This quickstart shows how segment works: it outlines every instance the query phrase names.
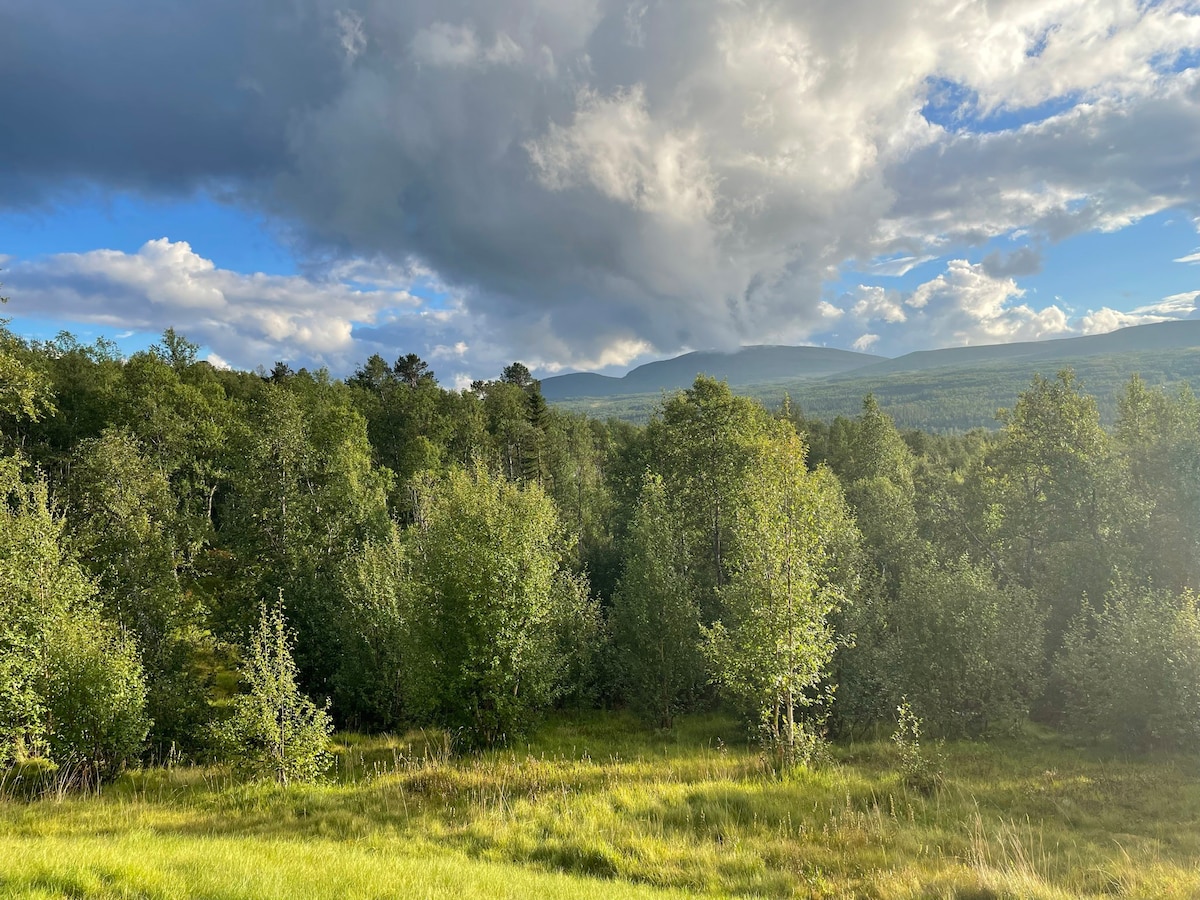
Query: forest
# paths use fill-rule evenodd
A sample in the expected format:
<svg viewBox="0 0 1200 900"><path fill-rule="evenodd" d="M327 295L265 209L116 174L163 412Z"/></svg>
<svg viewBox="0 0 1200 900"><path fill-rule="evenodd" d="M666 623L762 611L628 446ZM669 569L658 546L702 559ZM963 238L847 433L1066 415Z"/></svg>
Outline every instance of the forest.
<svg viewBox="0 0 1200 900"><path fill-rule="evenodd" d="M154 347L123 359L109 342L0 340L0 861L0 892L24 897L337 896L643 896L642 887L719 895L927 897L1187 896L1199 886L1194 747L1200 736L1200 403L1186 388L1170 393L1130 379L1110 428L1070 370L1032 380L991 428L953 436L900 430L869 394L855 418L811 419L786 398L773 410L706 376L664 399L646 426L550 408L523 364L464 390L445 389L418 355L368 359L346 380L281 364L249 373L198 361L196 346L169 329Z"/></svg>
<svg viewBox="0 0 1200 900"><path fill-rule="evenodd" d="M80 779L106 780L137 764L220 759L285 780L318 775L330 727L377 734L413 726L443 727L460 750L500 746L528 733L550 709L627 708L653 728L670 728L679 715L720 708L739 718L779 768L805 761L828 738L892 731L899 711L930 736L987 738L1035 721L1076 736L1135 750L1192 745L1200 736L1200 439L1200 403L1185 389L1171 395L1132 379L1121 393L1116 425L1108 430L1069 370L1033 380L992 430L949 436L899 431L870 395L856 418L816 422L786 401L773 411L706 377L665 400L645 428L552 409L520 362L462 392L443 388L417 355L369 359L345 381L278 363L268 372L223 371L197 359L197 346L170 330L156 346L123 360L106 342L25 342L6 332L0 352L0 516L0 768L45 773L69 765Z"/></svg>

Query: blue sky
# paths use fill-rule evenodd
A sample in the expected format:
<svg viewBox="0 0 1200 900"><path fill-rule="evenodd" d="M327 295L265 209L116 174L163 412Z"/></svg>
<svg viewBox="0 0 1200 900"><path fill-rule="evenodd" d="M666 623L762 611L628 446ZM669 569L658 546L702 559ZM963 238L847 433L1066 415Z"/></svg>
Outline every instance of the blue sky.
<svg viewBox="0 0 1200 900"><path fill-rule="evenodd" d="M104 334L132 352L171 325L201 343L214 362L249 368L281 359L345 374L372 353L424 355L447 384L493 375L517 358L544 375L578 368L612 372L687 350L759 343L819 343L892 355L928 347L1061 337L1198 314L1200 243L1200 5L1192 0L1031 0L834 4L674 5L605 0L406 3L301 0L275 15L232 2L98 5L68 0L56 5L15 4L0 14L0 120L13 124L0 148L0 266L13 331L42 339L67 328L86 340Z"/></svg>

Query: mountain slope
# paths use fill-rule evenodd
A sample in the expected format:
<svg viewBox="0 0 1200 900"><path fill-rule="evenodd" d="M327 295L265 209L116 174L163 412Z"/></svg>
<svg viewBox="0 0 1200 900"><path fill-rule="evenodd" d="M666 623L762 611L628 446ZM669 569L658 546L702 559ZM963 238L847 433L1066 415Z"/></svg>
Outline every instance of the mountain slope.
<svg viewBox="0 0 1200 900"><path fill-rule="evenodd" d="M607 397L681 389L690 386L698 374L707 374L736 386L830 376L860 368L883 360L880 356L824 347L752 346L730 353L700 351L639 366L620 378L588 373L575 373L541 379L542 394L550 401L589 397Z"/></svg>
<svg viewBox="0 0 1200 900"><path fill-rule="evenodd" d="M1012 406L1036 373L1051 378L1060 368L1073 368L1082 390L1096 397L1104 421L1112 422L1116 413L1116 398L1135 372L1148 383L1175 389L1185 384L1200 392L1200 321L1187 320L1122 329L1108 334L1043 342L961 348L915 353L822 378L781 379L766 383L736 385L734 392L755 397L771 408L777 407L786 393L807 416L828 421L840 415L855 416L860 410L863 396L871 392L900 427L939 431L959 431L977 427L996 427L995 410ZM661 392L648 392L562 401L562 405L601 418L610 416L643 423L659 407Z"/></svg>
<svg viewBox="0 0 1200 900"><path fill-rule="evenodd" d="M865 366L847 375L854 378L882 376L894 373L924 371L946 367L961 368L990 363L1048 363L1058 360L1077 360L1088 357L1133 352L1170 351L1200 347L1200 320L1183 320L1127 327L1103 334L1040 341L947 348L929 351L919 351Z"/></svg>

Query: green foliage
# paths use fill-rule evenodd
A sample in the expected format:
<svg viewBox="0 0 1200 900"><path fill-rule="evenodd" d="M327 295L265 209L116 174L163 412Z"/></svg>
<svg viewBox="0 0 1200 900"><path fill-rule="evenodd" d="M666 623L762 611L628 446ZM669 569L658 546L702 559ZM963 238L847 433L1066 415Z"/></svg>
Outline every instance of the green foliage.
<svg viewBox="0 0 1200 900"><path fill-rule="evenodd" d="M1094 399L1080 392L1072 371L1065 370L1053 381L1037 376L1011 411L1003 411L1004 434L989 460L985 489L995 518L992 527L995 552L1008 576L1037 593L1048 606L1048 634L1055 645L1084 598L1104 596L1112 579L1122 537L1119 514L1124 475L1120 459L1114 454L1110 437L1102 429Z"/></svg>
<svg viewBox="0 0 1200 900"><path fill-rule="evenodd" d="M897 723L891 739L900 756L900 774L906 785L922 793L932 793L943 782L940 755L932 756L921 746L922 721L914 712L905 697L896 708Z"/></svg>
<svg viewBox="0 0 1200 900"><path fill-rule="evenodd" d="M947 735L976 735L1021 724L1042 689L1044 618L1033 595L1018 586L1000 588L985 569L961 562L943 567L926 567L910 571L902 582L896 602L890 607L889 628L881 649L882 679L894 701L905 697L922 720L937 733Z"/></svg>
<svg viewBox="0 0 1200 900"><path fill-rule="evenodd" d="M151 723L146 714L146 686L134 643L98 615L79 609L49 632L46 653L47 674L41 690L49 720L47 738L50 755L60 766L78 770L84 779L110 780L139 758Z"/></svg>
<svg viewBox="0 0 1200 900"><path fill-rule="evenodd" d="M1113 742L1125 748L1194 747L1200 738L1200 611L1195 594L1172 595L1166 592L1123 588L1112 593L1102 609L1085 608L1069 629L1056 668L1056 677L1066 698L1066 726L1081 736Z"/></svg>
<svg viewBox="0 0 1200 900"><path fill-rule="evenodd" d="M386 537L391 525L386 506L388 475L372 466L365 422L351 406L344 389L330 384L326 378L297 375L282 384L263 384L253 406L253 420L241 427L236 448L240 457L233 466L231 491L222 509L221 537L236 557L238 584L227 586L220 608L230 632L244 631L249 623L240 620L252 599L285 591L297 638L296 657L303 685L311 692L327 694L342 650L336 625L341 604L339 574L357 546Z"/></svg>
<svg viewBox="0 0 1200 900"><path fill-rule="evenodd" d="M68 518L73 547L97 582L99 602L121 629L134 637L148 685L148 715L154 723L151 743L158 755L194 750L208 719L208 684L192 661L206 642L195 600L185 593L179 577L180 557L177 540L182 529L172 488L163 472L146 457L138 440L126 428L108 428L98 438L80 441L71 457L71 501Z"/></svg>
<svg viewBox="0 0 1200 900"><path fill-rule="evenodd" d="M625 570L615 592L609 618L617 672L625 699L635 711L658 727L669 728L677 712L689 708L704 678L704 662L700 650L699 610L686 572L686 552L677 512L670 506L661 477L646 473L643 482L642 496L625 542Z"/></svg>
<svg viewBox="0 0 1200 900"><path fill-rule="evenodd" d="M1123 517L1132 545L1123 574L1169 590L1200 589L1200 407L1200 402L1186 386L1172 397L1160 388L1152 389L1135 376L1118 401L1119 414L1115 431L1116 440L1129 465L1129 491L1122 499Z"/></svg>
<svg viewBox="0 0 1200 900"><path fill-rule="evenodd" d="M329 762L328 743L333 724L326 710L319 708L297 688L297 669L292 657L292 639L287 626L281 592L277 604L260 606L259 623L252 637L242 673L248 692L235 697L231 717L217 726L217 739L240 774L257 779L272 779L281 784L316 780L325 770Z"/></svg>
<svg viewBox="0 0 1200 900"><path fill-rule="evenodd" d="M844 484L847 501L854 514L873 565L894 593L896 581L908 567L918 565L924 555L918 539L914 479L915 459L889 416L883 413L874 397L869 394L864 400L860 416L840 429L831 429L827 451L830 457L830 465Z"/></svg>
<svg viewBox="0 0 1200 900"><path fill-rule="evenodd" d="M333 697L340 716L357 727L394 728L402 721L404 686L404 650L411 612L404 545L398 529L393 527L384 539L370 541L342 565L342 605L336 626L341 632L341 652L333 679Z"/></svg>
<svg viewBox="0 0 1200 900"><path fill-rule="evenodd" d="M499 744L522 732L565 688L566 663L561 651L563 632L576 627L581 583L565 576L561 566L566 547L554 506L536 485L520 487L482 470L456 470L443 477L428 475L417 481L417 523L411 536L412 611L405 688L409 708L419 721L432 721L460 731L461 742L469 746Z"/></svg>
<svg viewBox="0 0 1200 900"><path fill-rule="evenodd" d="M729 584L721 592L721 619L707 631L707 650L722 693L760 730L765 743L785 767L795 762L805 743L797 713L820 699L812 695L826 673L837 643L830 616L854 589L855 573L848 564L859 539L836 480L828 470L807 471L803 444L794 432L769 444L760 455L761 463L745 474L744 492L738 506L735 562Z"/></svg>
<svg viewBox="0 0 1200 900"><path fill-rule="evenodd" d="M25 468L17 458L0 458L0 768L16 758L44 752L49 735L43 677L48 670L49 643L54 632L66 622L74 609L85 608L96 590L80 569L63 551L63 521L51 511L45 480L35 476L31 482L24 481Z"/></svg>
<svg viewBox="0 0 1200 900"><path fill-rule="evenodd" d="M691 388L667 398L661 406L661 416L650 423L646 437L651 470L663 476L665 489L680 513L687 545L687 567L700 603L702 622L711 623L718 614L717 589L729 580L729 551L734 538L734 515L743 493L746 474L759 466L766 436L792 430L773 421L757 402L733 394L727 384L700 375Z"/></svg>
<svg viewBox="0 0 1200 900"><path fill-rule="evenodd" d="M36 357L29 352L29 348L6 329L7 319L0 319L0 438L15 438L18 427L25 422L34 421L54 411L51 382L37 365Z"/></svg>
<svg viewBox="0 0 1200 900"><path fill-rule="evenodd" d="M50 506L45 483L38 477L27 483L18 459L0 459L0 768L17 759L46 753L59 765L69 765L88 777L109 778L140 754L148 725L145 715L145 685L135 649L92 605L95 587L64 549L64 524Z"/></svg>
<svg viewBox="0 0 1200 900"><path fill-rule="evenodd" d="M118 625L136 635L140 643L148 648L162 645L172 629L184 623L183 600L176 569L174 530L176 510L171 488L161 470L149 463L134 436L124 429L106 429L100 438L79 442L72 456L70 485L72 494L68 519L75 547L96 579L102 601Z"/></svg>

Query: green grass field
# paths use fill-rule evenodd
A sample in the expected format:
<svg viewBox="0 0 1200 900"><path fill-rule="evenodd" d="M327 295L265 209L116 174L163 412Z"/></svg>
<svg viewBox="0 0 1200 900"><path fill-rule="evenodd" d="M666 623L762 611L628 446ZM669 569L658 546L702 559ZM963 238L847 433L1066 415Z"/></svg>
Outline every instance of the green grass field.
<svg viewBox="0 0 1200 900"><path fill-rule="evenodd" d="M909 789L897 773L897 753L888 741L834 746L827 761L780 778L770 774L731 721L693 718L669 735L647 733L625 717L598 714L552 721L530 743L477 757L449 759L421 734L392 739L347 737L340 742L333 776L323 785L287 788L236 783L220 770L182 768L131 773L96 796L0 801L0 897L238 898L385 897L660 897L696 895L910 898L1200 897L1200 757L1119 758L1034 733L992 744L958 743L942 747L942 784L928 795Z"/></svg>

